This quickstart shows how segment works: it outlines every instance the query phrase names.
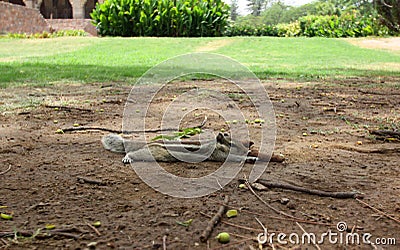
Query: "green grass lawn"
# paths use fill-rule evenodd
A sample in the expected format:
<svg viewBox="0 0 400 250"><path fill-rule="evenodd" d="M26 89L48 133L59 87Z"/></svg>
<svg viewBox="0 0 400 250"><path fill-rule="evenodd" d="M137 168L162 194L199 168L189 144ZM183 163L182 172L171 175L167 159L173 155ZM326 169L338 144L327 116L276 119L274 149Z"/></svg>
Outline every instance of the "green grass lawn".
<svg viewBox="0 0 400 250"><path fill-rule="evenodd" d="M124 81L132 83L147 70L159 63L171 57L186 53L199 51L209 46L208 51L225 55L237 60L247 66L260 78L280 77L293 80L306 79L346 77L357 76L369 77L388 76L400 76L400 53L360 48L350 44L344 40L317 38L281 38L259 37L219 38L104 38L82 37L66 37L50 39L0 39L0 87L14 86L23 84L34 85L42 85L60 82L97 82Z"/></svg>

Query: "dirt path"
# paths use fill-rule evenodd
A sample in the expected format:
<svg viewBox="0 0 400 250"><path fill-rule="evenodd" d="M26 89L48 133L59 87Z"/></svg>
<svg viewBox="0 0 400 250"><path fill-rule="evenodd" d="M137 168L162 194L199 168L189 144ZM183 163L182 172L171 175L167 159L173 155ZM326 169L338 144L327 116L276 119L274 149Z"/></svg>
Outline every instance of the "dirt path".
<svg viewBox="0 0 400 250"><path fill-rule="evenodd" d="M131 88L117 84L107 85L80 85L9 89L1 90L0 142L0 213L13 214L13 220L0 220L0 248L11 249L87 249L95 246L99 249L163 249L163 238L168 249L207 249L207 244L212 249L222 247L214 238L221 231L231 232L231 244L223 249L258 249L257 243L251 240L263 231L255 216L269 229L268 233L302 234L302 230L294 221L276 213L264 205L248 190L239 188L236 180L215 194L195 199L178 199L161 194L146 185L130 167L120 163L123 156L105 151L100 144L100 138L105 132L93 131L59 134L54 133L58 128L71 127L76 123L87 126L101 126L120 130L124 103ZM263 177L276 182L283 182L326 191L356 191L365 194L363 201L399 220L400 216L400 160L398 150L379 152L375 149L395 149L400 147L399 140L393 139L386 141L377 140L367 132L372 129L400 129L400 90L393 87L400 79L349 79L344 81L324 83L292 83L276 81L264 83L274 105L278 129L275 152L285 154L286 163L270 163ZM348 231L359 235L372 234L371 241L379 237L400 240L400 224L352 199L344 200L314 196L280 189L257 191L261 198L277 209L297 218L303 228L319 237L329 230L339 234L336 225L340 222L347 222ZM225 194L230 196L229 206L240 210L238 217L228 219L224 216L212 233L208 243L199 242L200 233L206 228L208 219L204 214L213 215L218 209ZM162 108L186 90L201 86L215 89L222 83L217 81L195 82L186 81L172 87L156 100L155 108ZM204 175L220 166L216 163L207 162L198 164L161 164L169 171L178 175L194 177ZM228 83L223 83L223 93L231 97L245 114L251 114L251 108L245 97ZM326 240L321 249L372 249L370 245L348 245L338 242L332 245ZM205 128L218 131L222 128L230 130L225 122L211 116ZM81 109L58 109L34 106L38 103L65 105ZM260 125L250 124L252 136L260 136ZM87 225L99 220L102 225L95 230ZM187 227L177 224L193 218L191 225ZM14 231L26 232L25 236L14 237ZM55 225L55 231L43 229L47 225ZM274 247L289 247L277 242L275 236ZM36 232L42 229L36 237L28 237L28 233ZM314 248L309 243L301 248ZM97 184L83 180L98 180ZM295 242L290 247L301 246ZM388 244L387 249L397 249ZM9 237L3 234L10 231ZM195 123L197 119L188 119Z"/></svg>
<svg viewBox="0 0 400 250"><path fill-rule="evenodd" d="M232 43L234 41L230 39L220 39L218 40L212 41L207 43L206 45L199 47L194 51L197 52L209 52L214 51L218 49L228 45Z"/></svg>

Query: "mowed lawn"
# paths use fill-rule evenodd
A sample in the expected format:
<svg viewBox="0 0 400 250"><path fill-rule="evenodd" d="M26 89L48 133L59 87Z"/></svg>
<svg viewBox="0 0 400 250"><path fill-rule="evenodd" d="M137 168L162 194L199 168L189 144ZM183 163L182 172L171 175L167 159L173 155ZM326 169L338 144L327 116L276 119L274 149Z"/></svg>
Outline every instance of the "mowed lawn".
<svg viewBox="0 0 400 250"><path fill-rule="evenodd" d="M239 37L229 38L122 38L65 37L49 39L0 39L0 87L14 86L23 84L32 85L43 85L64 82L101 82L122 81L133 84L135 80L152 67L171 57L192 52L206 52L222 54L230 57L244 64L260 78L273 78L277 77L296 80L308 80L324 78L392 76L400 78L400 52L374 49L361 48L351 44L344 39L306 38Z"/></svg>

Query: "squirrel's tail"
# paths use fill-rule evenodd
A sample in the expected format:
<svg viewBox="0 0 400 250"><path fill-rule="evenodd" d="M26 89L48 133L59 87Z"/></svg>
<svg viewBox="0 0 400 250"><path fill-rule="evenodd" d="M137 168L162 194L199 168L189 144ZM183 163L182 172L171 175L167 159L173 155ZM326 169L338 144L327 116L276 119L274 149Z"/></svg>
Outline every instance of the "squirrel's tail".
<svg viewBox="0 0 400 250"><path fill-rule="evenodd" d="M125 153L124 140L120 135L114 134L110 134L105 136L104 136L101 141L105 149L109 150L113 152L121 153Z"/></svg>

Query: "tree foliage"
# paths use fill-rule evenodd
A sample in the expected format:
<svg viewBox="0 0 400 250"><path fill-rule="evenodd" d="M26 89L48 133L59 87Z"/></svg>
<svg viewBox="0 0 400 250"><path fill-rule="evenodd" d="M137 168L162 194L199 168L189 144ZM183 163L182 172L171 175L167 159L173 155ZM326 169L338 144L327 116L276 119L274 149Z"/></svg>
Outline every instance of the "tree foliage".
<svg viewBox="0 0 400 250"><path fill-rule="evenodd" d="M390 34L389 30L382 24L372 1L373 0L320 0L298 7L294 7L288 6L279 0L273 2L262 12L260 16L250 15L238 18L237 22L227 30L227 35L247 35L292 36L306 36L310 37L314 36L331 37L355 37L375 35L376 36L382 36ZM387 20L391 23L392 27L399 29L398 18L400 7L398 5L395 11L389 6L384 6L388 16ZM400 3L400 0L384 0L393 2Z"/></svg>
<svg viewBox="0 0 400 250"><path fill-rule="evenodd" d="M398 33L400 32L400 0L375 0L375 4L377 12L381 15L383 23L392 31Z"/></svg>
<svg viewBox="0 0 400 250"><path fill-rule="evenodd" d="M236 21L237 17L239 16L238 9L238 0L233 0L231 1L230 10L230 14L231 20Z"/></svg>
<svg viewBox="0 0 400 250"><path fill-rule="evenodd" d="M268 2L267 0L246 0L248 1L247 6L251 13L251 15L256 16L260 16L261 14Z"/></svg>
<svg viewBox="0 0 400 250"><path fill-rule="evenodd" d="M289 7L282 2L280 1L279 1L274 3L268 8L264 11L263 11L261 15L263 23L267 24L268 25L275 25L280 23L284 23L286 22L285 18L285 14L287 11Z"/></svg>

